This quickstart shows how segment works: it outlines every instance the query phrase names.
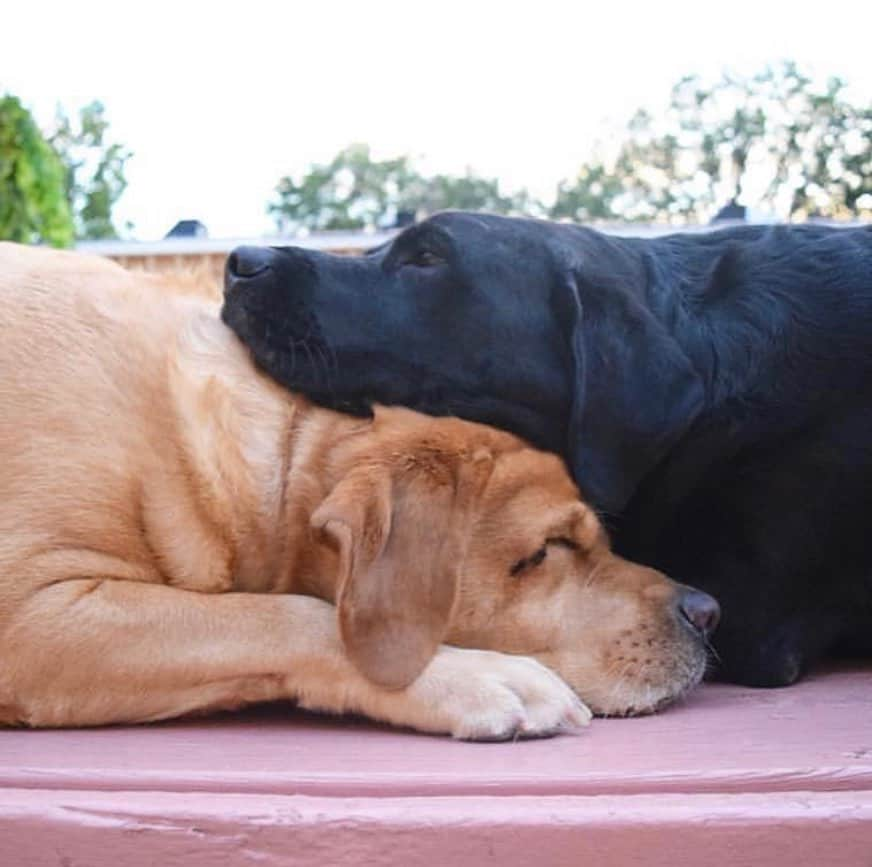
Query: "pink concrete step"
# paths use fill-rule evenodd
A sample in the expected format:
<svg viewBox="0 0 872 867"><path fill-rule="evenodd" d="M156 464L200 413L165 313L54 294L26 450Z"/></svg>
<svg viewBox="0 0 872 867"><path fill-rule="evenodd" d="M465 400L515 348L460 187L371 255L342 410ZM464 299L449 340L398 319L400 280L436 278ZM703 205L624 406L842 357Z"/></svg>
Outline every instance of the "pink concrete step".
<svg viewBox="0 0 872 867"><path fill-rule="evenodd" d="M683 704L658 716L627 720L598 720L580 736L510 744L468 744L396 731L367 723L324 719L276 706L213 719L90 731L0 732L0 865L77 867L241 865L479 865L651 865L872 867L872 667L854 665L820 673L791 689L771 691L708 684Z"/></svg>

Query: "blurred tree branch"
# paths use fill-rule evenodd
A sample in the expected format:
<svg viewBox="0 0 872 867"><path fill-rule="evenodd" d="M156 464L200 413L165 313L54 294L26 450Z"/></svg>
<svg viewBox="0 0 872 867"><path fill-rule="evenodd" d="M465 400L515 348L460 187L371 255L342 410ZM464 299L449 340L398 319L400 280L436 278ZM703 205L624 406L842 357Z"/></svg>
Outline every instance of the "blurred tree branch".
<svg viewBox="0 0 872 867"><path fill-rule="evenodd" d="M112 216L113 208L127 187L126 165L132 154L124 145L109 140L108 133L109 125L103 104L94 100L80 109L77 118L73 119L60 108L57 112L54 130L48 140L65 165L64 190L74 216L76 237L80 239L106 239L119 237Z"/></svg>

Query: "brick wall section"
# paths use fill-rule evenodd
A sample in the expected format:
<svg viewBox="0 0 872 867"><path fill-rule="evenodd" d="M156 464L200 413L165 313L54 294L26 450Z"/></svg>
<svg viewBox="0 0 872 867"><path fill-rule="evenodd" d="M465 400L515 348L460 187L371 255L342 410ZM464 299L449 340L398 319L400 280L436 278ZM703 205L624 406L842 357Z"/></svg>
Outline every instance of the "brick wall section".
<svg viewBox="0 0 872 867"><path fill-rule="evenodd" d="M175 274L181 273L193 275L204 283L220 288L223 282L224 267L228 251L214 252L204 252L157 254L148 254L142 255L130 253L116 254L106 254L106 257L133 271L143 271L152 273ZM363 244L359 247L338 247L327 251L340 255L358 255L366 248Z"/></svg>

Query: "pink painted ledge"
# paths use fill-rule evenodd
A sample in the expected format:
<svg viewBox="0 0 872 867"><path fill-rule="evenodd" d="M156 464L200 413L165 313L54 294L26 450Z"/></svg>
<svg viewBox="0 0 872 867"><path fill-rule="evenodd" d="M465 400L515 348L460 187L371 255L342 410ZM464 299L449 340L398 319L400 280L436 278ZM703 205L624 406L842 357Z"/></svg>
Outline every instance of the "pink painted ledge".
<svg viewBox="0 0 872 867"><path fill-rule="evenodd" d="M848 665L814 675L794 688L770 691L707 684L684 703L657 716L626 720L597 720L582 735L510 744L468 744L393 730L361 721L343 721L304 714L285 706L262 707L241 714L152 726L82 731L0 731L0 865L95 867L123 865L328 865L342 863L448 865L501 864L610 865L803 865L872 867L872 666Z"/></svg>

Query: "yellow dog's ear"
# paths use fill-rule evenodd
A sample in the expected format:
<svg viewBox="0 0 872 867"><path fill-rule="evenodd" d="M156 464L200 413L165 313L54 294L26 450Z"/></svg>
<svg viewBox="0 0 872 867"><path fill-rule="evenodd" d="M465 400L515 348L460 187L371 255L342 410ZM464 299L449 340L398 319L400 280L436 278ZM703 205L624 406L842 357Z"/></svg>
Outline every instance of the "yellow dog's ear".
<svg viewBox="0 0 872 867"><path fill-rule="evenodd" d="M348 656L368 679L387 688L403 688L416 678L431 659L447 630L457 593L459 574L464 560L475 507L493 468L493 456L483 451L465 459L454 455L429 455L426 461L416 462L413 455L401 468L373 465L358 467L340 482L312 515L312 526L325 532L339 548L340 568L337 603L341 635Z"/></svg>

